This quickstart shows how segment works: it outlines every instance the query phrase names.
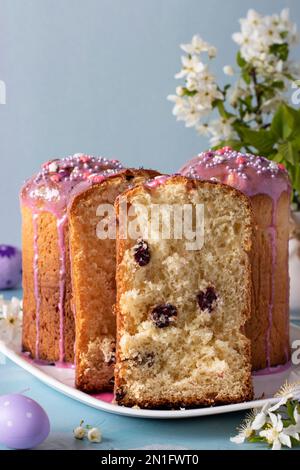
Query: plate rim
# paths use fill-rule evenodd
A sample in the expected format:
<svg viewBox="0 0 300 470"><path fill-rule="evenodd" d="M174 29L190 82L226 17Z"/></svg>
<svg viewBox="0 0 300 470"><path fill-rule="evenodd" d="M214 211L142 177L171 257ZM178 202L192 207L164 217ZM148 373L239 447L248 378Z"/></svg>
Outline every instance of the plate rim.
<svg viewBox="0 0 300 470"><path fill-rule="evenodd" d="M130 417L152 419L181 419L205 416L228 413L261 407L268 402L276 403L280 398L271 398L255 400L233 404L189 409L169 410L147 410L143 409L126 407L106 402L98 399L81 391L71 387L61 382L57 379L51 376L26 360L2 341L0 339L0 352L13 362L25 370L46 385L60 393L93 408L108 412L114 414ZM290 323L290 328L300 332L300 326Z"/></svg>

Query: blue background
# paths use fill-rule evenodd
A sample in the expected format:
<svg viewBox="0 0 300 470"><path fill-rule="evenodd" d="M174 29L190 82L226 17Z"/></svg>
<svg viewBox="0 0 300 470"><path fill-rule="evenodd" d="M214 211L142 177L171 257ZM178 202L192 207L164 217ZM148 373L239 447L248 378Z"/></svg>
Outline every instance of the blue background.
<svg viewBox="0 0 300 470"><path fill-rule="evenodd" d="M46 0L0 0L0 79L5 82L7 90L7 103L0 106L0 157L1 161L0 208L0 243L20 243L20 225L18 192L23 180L35 172L42 162L54 156L62 156L77 152L84 152L120 158L126 165L152 167L168 172L176 171L184 161L208 146L207 138L200 138L193 129L186 129L182 123L177 123L171 113L172 104L165 99L167 95L174 92L176 84L173 76L180 68L180 43L189 41L196 32L218 48L218 56L213 65L219 81L225 80L222 70L224 64L233 64L237 48L231 38L232 33L239 30L238 18L245 16L249 7L267 15L289 6L292 20L300 24L300 0L243 0Z"/></svg>

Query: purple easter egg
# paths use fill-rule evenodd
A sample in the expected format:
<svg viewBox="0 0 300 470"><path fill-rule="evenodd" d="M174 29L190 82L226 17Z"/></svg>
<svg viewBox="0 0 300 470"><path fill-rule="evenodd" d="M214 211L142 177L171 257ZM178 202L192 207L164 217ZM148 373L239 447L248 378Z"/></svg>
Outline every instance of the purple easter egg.
<svg viewBox="0 0 300 470"><path fill-rule="evenodd" d="M22 277L22 257L21 252L18 248L8 245L0 244L0 289L7 289L16 287L20 284Z"/></svg>
<svg viewBox="0 0 300 470"><path fill-rule="evenodd" d="M50 430L50 425L48 417L46 413L40 405L35 401L21 394L0 395L0 442L9 448L18 449L28 449L36 447L46 439Z"/></svg>

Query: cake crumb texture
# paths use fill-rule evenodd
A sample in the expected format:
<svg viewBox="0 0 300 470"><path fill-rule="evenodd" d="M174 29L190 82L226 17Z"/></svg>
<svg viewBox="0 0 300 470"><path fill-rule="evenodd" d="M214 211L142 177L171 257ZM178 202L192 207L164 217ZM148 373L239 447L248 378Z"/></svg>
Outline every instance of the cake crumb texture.
<svg viewBox="0 0 300 470"><path fill-rule="evenodd" d="M191 180L178 176L167 179L166 183L150 189L146 186L140 186L124 193L132 208L142 204L150 208L155 204L204 204L205 221L204 246L198 250L187 250L185 239L162 239L154 233L147 241L150 258L146 265L139 266L135 254L140 248L142 242L130 238L117 240L117 302L116 307L118 327L115 378L115 394L117 402L121 405L145 408L172 408L202 406L240 402L252 398L250 341L245 334L245 324L251 313L251 280L250 257L253 234L252 213L248 198L232 188L221 184ZM119 200L115 206L118 214Z"/></svg>

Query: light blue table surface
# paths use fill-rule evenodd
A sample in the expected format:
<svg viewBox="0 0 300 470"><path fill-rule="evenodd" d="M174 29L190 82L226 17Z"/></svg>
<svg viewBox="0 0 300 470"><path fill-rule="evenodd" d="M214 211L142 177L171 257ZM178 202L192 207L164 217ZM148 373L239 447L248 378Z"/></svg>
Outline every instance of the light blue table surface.
<svg viewBox="0 0 300 470"><path fill-rule="evenodd" d="M172 420L151 420L132 418L115 415L90 408L55 391L45 385L18 366L1 356L0 365L0 394L16 392L29 388L27 395L38 402L46 411L50 419L51 429L49 436L37 449L82 449L86 450L115 449L200 449L261 449L266 448L259 444L251 444L237 445L230 442L230 436L234 435L236 427L240 424L246 412L238 412L220 415L188 419ZM86 441L78 441L73 438L72 431L79 423L81 419L85 419L85 423L100 427L103 435L103 441L99 444L91 444ZM8 299L13 295L21 297L21 290L3 292ZM0 443L0 450L6 449Z"/></svg>

